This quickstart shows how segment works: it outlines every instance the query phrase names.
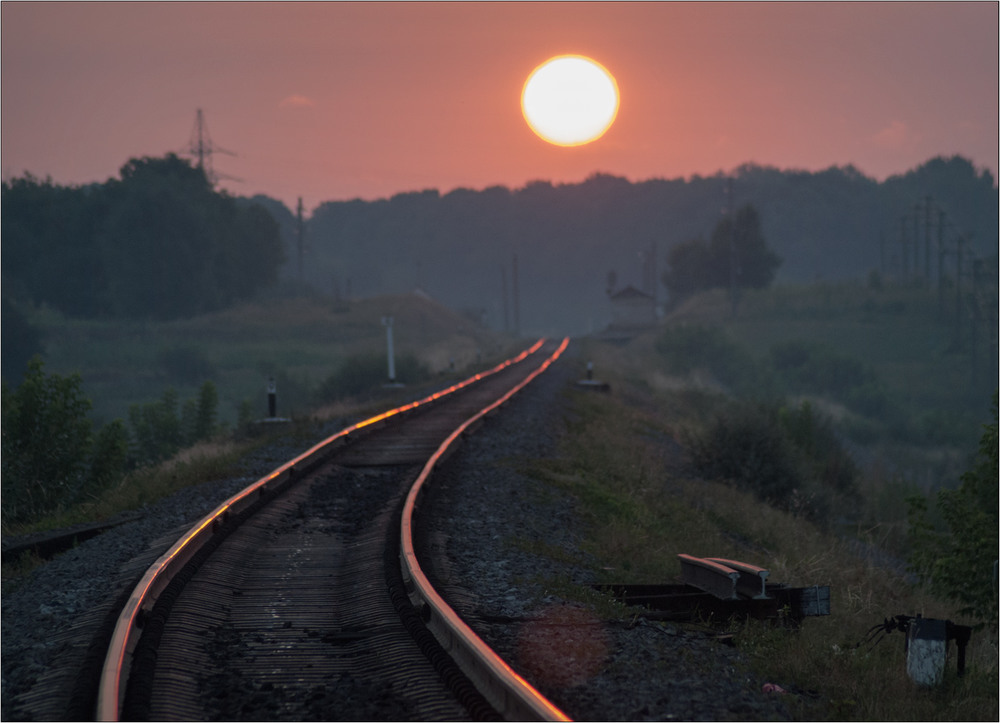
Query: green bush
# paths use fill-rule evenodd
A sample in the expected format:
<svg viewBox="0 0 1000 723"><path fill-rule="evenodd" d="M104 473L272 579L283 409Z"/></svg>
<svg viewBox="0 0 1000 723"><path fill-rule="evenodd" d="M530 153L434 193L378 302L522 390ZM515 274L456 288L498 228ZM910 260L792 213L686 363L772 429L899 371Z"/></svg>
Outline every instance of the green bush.
<svg viewBox="0 0 1000 723"><path fill-rule="evenodd" d="M134 465L142 466L155 463L170 457L183 447L211 437L215 433L218 402L218 395L215 385L209 381L205 381L199 391L198 399L185 400L178 417L179 396L172 388L167 389L158 402L131 405L129 409L129 419L132 432L132 444L130 457Z"/></svg>
<svg viewBox="0 0 1000 723"><path fill-rule="evenodd" d="M858 360L840 353L824 344L799 340L792 340L777 344L770 349L771 364L792 391L810 391L840 395L873 381L875 374Z"/></svg>
<svg viewBox="0 0 1000 723"><path fill-rule="evenodd" d="M106 425L94 436L92 423L87 416L92 403L82 395L80 375L63 376L44 373L42 359L36 355L29 363L21 384L12 391L5 382L2 387L2 512L4 523L31 521L47 513L83 500L120 477L123 471L126 440L123 424L119 420Z"/></svg>
<svg viewBox="0 0 1000 723"><path fill-rule="evenodd" d="M703 434L689 437L687 444L694 466L701 475L710 479L720 479L752 491L762 499L778 507L786 508L794 490L802 487L803 481L796 462L794 448L781 426L774 409L758 405L739 405L715 417Z"/></svg>
<svg viewBox="0 0 1000 723"><path fill-rule="evenodd" d="M961 604L960 613L989 624L995 630L998 624L998 603L995 573L998 547L1000 543L998 512L1000 505L1000 479L998 475L998 396L993 394L993 423L984 427L976 463L962 476L959 488L937 492L933 510L940 520L935 523L927 498L914 496L908 499L910 524L911 552L909 557L910 569L938 591Z"/></svg>
<svg viewBox="0 0 1000 723"><path fill-rule="evenodd" d="M194 384L215 376L215 368L201 349L193 346L176 346L160 350L158 357L159 364L169 378L181 383Z"/></svg>
<svg viewBox="0 0 1000 723"><path fill-rule="evenodd" d="M688 434L686 441L691 460L697 472L705 478L722 480L751 491L761 499L778 508L802 514L817 521L825 520L835 508L847 508L855 504L858 470L833 433L829 420L816 414L808 403L796 409L780 408L774 405L741 403L716 416L701 434Z"/></svg>
<svg viewBox="0 0 1000 723"><path fill-rule="evenodd" d="M736 395L759 399L766 398L774 394L774 381L772 376L741 346L731 340L723 330L697 325L671 326L656 339L655 348L668 372L676 374L689 374L698 369L704 369L710 372L719 383L729 388Z"/></svg>
<svg viewBox="0 0 1000 723"><path fill-rule="evenodd" d="M340 398L365 395L379 388L388 381L388 368L386 356L379 354L354 355L346 359L339 369L322 383L319 390L319 398L324 401L332 401ZM396 356L395 365L396 381L405 384L416 384L429 378L430 374L426 367L411 353Z"/></svg>

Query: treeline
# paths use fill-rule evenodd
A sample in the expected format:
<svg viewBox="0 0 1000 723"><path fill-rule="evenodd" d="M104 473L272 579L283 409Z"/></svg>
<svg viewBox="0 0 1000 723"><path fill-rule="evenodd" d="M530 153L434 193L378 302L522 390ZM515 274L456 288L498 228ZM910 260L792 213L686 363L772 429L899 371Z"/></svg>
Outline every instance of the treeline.
<svg viewBox="0 0 1000 723"><path fill-rule="evenodd" d="M164 320L192 316L226 307L275 282L284 257L278 225L271 214L258 204L247 204L213 189L203 171L171 153L162 158L131 159L120 170L120 178L80 187L64 187L26 175L2 183L3 226L2 274L5 299L48 305L70 316Z"/></svg>
<svg viewBox="0 0 1000 723"><path fill-rule="evenodd" d="M305 281L320 290L343 295L366 296L420 288L452 308L479 312L493 328L503 328L506 295L508 325L513 325L515 255L522 332L583 332L602 327L610 320L605 281L613 270L621 283L642 287L647 279L661 280L672 248L711 235L728 207L754 206L758 214L761 234L781 262L774 280L783 283L864 278L873 270L891 271L900 261L901 218L907 215L906 233L913 233L914 204L932 196L934 206L945 211L952 233L960 231L985 258L997 253L998 193L993 176L960 157L932 159L913 171L878 182L850 166L817 172L791 171L756 165L741 166L733 175L636 182L600 173L579 184L556 185L539 180L515 191L498 185L481 191L458 189L445 194L432 190L399 194L386 200L327 202L314 209L306 225ZM272 210L290 228L291 212L279 205ZM667 290L658 282L656 292L661 303L667 299ZM287 264L283 273L295 279L297 265ZM726 196L731 180L733 197Z"/></svg>

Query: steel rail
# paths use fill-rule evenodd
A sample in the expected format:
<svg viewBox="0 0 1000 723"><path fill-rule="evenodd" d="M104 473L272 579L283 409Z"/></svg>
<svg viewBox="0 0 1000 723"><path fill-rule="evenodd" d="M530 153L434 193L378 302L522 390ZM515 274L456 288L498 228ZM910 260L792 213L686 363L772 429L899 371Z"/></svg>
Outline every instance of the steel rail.
<svg viewBox="0 0 1000 723"><path fill-rule="evenodd" d="M442 598L424 574L416 556L413 539L414 515L426 483L435 466L446 454L451 446L466 430L507 401L549 367L566 349L569 339L565 338L553 354L537 369L501 398L478 412L453 431L428 460L410 491L404 505L401 522L400 557L411 600L422 612L428 628L492 705L509 720L546 720L567 721L571 719L516 672L481 639Z"/></svg>
<svg viewBox="0 0 1000 723"><path fill-rule="evenodd" d="M717 563L735 571L740 575L736 585L736 592L752 599L768 599L766 581L770 573L764 568L739 561L723 558L710 557L705 559L711 562Z"/></svg>
<svg viewBox="0 0 1000 723"><path fill-rule="evenodd" d="M300 472L316 465L335 449L347 443L351 435L384 423L391 418L431 404L524 360L541 348L545 340L540 339L524 351L492 368L417 401L386 411L345 428L261 478L225 501L199 521L150 566L133 590L116 623L102 669L95 710L97 721L118 721L126 683L131 666L131 658L140 637L144 617L151 611L159 596L184 565L205 545L230 517L243 511L265 494L280 491L297 479Z"/></svg>
<svg viewBox="0 0 1000 723"><path fill-rule="evenodd" d="M682 580L687 584L692 585L712 594L723 600L733 600L738 599L736 588L741 573L725 565L705 558L700 558L685 554L677 554L678 559L681 565Z"/></svg>

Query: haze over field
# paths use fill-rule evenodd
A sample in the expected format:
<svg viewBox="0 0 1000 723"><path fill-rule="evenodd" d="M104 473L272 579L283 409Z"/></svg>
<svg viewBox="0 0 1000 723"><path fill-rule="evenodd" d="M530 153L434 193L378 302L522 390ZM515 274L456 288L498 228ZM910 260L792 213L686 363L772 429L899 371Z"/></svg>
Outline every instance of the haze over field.
<svg viewBox="0 0 1000 723"><path fill-rule="evenodd" d="M415 190L522 186L536 179L576 184L598 171L637 181L716 174L749 162L812 171L850 164L879 181L933 158L959 154L996 176L998 149L998 7L996 3L49 3L17 2L2 5L2 169L4 180L29 172L68 185L106 181L131 157L158 156L187 148L197 108L203 109L213 143L236 154L211 156L222 187L237 195L267 194L293 207L301 195L308 211L325 201L381 198ZM601 62L617 78L622 100L616 121L600 141L572 148L555 147L538 138L523 120L518 101L525 78L540 62L561 53L583 53Z"/></svg>

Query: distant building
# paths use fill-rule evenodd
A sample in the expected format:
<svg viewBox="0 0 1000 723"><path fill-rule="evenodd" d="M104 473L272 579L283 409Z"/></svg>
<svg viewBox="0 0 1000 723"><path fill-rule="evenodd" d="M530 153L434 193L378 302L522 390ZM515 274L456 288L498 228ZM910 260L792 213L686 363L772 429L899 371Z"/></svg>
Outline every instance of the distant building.
<svg viewBox="0 0 1000 723"><path fill-rule="evenodd" d="M657 322L654 297L629 285L618 291L609 294L612 316L611 329L630 330L639 330L655 326Z"/></svg>

